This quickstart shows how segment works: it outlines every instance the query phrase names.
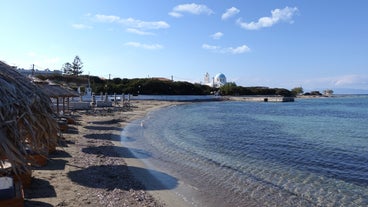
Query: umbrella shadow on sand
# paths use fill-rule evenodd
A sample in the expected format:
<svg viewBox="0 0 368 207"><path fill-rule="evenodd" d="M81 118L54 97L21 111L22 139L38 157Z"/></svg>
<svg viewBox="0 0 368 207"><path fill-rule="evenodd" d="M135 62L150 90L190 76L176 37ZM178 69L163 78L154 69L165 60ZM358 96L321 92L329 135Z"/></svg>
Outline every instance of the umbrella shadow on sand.
<svg viewBox="0 0 368 207"><path fill-rule="evenodd" d="M176 188L178 185L178 181L176 178L165 173L154 170L137 167L129 167L125 165L101 165L97 166L92 166L85 169L74 171L68 173L68 177L74 182L80 185L93 188L101 188L105 189L112 190L116 188L128 191L131 189L138 190L167 190ZM138 183L137 179L140 181ZM144 183L144 185L140 183Z"/></svg>
<svg viewBox="0 0 368 207"><path fill-rule="evenodd" d="M110 125L119 123L123 121L122 119L110 119L112 120L102 121L95 121L91 122L92 124L99 125Z"/></svg>
<svg viewBox="0 0 368 207"><path fill-rule="evenodd" d="M134 158L145 159L151 157L151 155L149 152L139 149L122 147L118 146L98 146L96 147L90 147L84 148L83 147L82 152L89 154L91 154L102 155L108 157L117 157L130 158Z"/></svg>
<svg viewBox="0 0 368 207"><path fill-rule="evenodd" d="M121 140L121 136L117 134L107 133L105 134L90 134L84 135L85 138L90 139L95 139L106 140L119 141Z"/></svg>
<svg viewBox="0 0 368 207"><path fill-rule="evenodd" d="M35 201L25 200L24 202L25 206L30 207L53 207L53 205L43 202L39 201Z"/></svg>
<svg viewBox="0 0 368 207"><path fill-rule="evenodd" d="M83 128L91 130L109 130L122 131L122 128L118 127L110 126L86 126Z"/></svg>
<svg viewBox="0 0 368 207"><path fill-rule="evenodd" d="M32 181L30 188L25 191L25 198L29 199L32 198L47 198L56 197L56 192L54 188L50 183L49 181L43 179L33 178Z"/></svg>

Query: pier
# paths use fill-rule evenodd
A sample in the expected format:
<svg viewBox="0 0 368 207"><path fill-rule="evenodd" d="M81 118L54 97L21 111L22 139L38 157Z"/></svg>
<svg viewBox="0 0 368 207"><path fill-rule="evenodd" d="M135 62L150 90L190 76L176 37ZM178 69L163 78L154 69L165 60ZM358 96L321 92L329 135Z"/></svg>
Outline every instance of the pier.
<svg viewBox="0 0 368 207"><path fill-rule="evenodd" d="M272 96L228 96L224 97L225 100L236 101L240 101L257 102L294 102L294 97L273 96Z"/></svg>

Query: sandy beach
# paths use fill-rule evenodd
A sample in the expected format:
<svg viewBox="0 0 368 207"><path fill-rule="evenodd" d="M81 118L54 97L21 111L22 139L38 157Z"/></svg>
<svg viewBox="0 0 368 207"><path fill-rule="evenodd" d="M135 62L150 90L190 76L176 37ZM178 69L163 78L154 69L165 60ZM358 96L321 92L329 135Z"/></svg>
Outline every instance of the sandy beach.
<svg viewBox="0 0 368 207"><path fill-rule="evenodd" d="M25 206L42 206L46 207L53 206L171 206L163 199L164 196L155 197L146 191L146 187L136 179L133 173L144 174L148 174L142 165L132 166L134 172L128 169L126 160L129 159L131 163L140 163L135 161L129 150L120 144L120 135L125 126L132 121L143 117L150 111L171 105L180 104L176 102L152 101L131 101L132 107L128 109L113 110L109 109L93 111L88 112L84 111L74 112L72 115L76 121L76 125L69 125L68 131L62 134L61 146L58 146L56 152L49 155L47 165L43 167L34 168L32 176L33 177L31 187L25 190Z"/></svg>

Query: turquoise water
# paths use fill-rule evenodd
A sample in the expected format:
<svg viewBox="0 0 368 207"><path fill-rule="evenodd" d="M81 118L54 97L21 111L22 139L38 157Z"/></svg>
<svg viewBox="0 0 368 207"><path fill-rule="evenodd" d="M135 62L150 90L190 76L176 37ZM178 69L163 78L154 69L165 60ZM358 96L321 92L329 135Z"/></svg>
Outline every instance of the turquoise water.
<svg viewBox="0 0 368 207"><path fill-rule="evenodd" d="M181 184L176 193L193 206L368 206L368 96L315 99L299 99L292 103L228 102L212 102L181 105L166 108L152 113L143 120L129 125L124 132L122 141L124 145L139 149L136 157L142 157L147 164L178 179Z"/></svg>

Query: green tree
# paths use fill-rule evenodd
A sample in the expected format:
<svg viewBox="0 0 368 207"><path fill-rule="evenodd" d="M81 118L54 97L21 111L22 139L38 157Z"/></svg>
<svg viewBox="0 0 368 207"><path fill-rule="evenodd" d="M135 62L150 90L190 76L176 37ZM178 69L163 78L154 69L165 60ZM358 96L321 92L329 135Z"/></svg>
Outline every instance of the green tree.
<svg viewBox="0 0 368 207"><path fill-rule="evenodd" d="M114 84L121 84L122 83L122 79L120 78L113 78L112 81Z"/></svg>
<svg viewBox="0 0 368 207"><path fill-rule="evenodd" d="M79 57L80 56L76 56L74 59L73 63L72 64L72 71L73 75L77 76L83 73L82 69L83 67L83 63Z"/></svg>
<svg viewBox="0 0 368 207"><path fill-rule="evenodd" d="M66 63L62 66L62 70L64 74L68 75L72 75L73 74L72 65L68 62Z"/></svg>
<svg viewBox="0 0 368 207"><path fill-rule="evenodd" d="M283 89L276 88L278 89L275 89L275 95L280 95L286 97L291 97L295 95L290 91L286 89L281 88Z"/></svg>
<svg viewBox="0 0 368 207"><path fill-rule="evenodd" d="M224 95L239 95L239 87L235 84L237 83L231 82L230 82L220 87L221 94Z"/></svg>
<svg viewBox="0 0 368 207"><path fill-rule="evenodd" d="M302 87L296 87L291 90L291 91L294 96L296 96L304 93L304 91Z"/></svg>
<svg viewBox="0 0 368 207"><path fill-rule="evenodd" d="M322 94L318 91L312 91L311 90L310 95L315 96L321 96Z"/></svg>
<svg viewBox="0 0 368 207"><path fill-rule="evenodd" d="M326 91L325 89L323 93L325 94L323 95L329 96L333 95L334 91L330 89L326 89Z"/></svg>

